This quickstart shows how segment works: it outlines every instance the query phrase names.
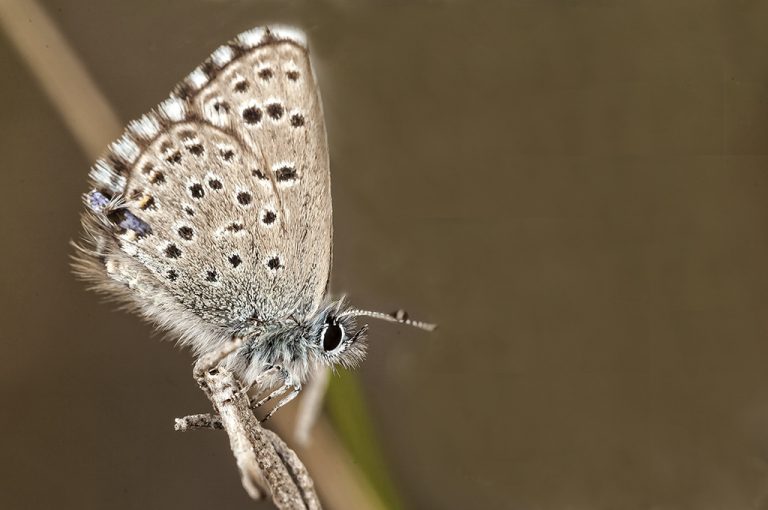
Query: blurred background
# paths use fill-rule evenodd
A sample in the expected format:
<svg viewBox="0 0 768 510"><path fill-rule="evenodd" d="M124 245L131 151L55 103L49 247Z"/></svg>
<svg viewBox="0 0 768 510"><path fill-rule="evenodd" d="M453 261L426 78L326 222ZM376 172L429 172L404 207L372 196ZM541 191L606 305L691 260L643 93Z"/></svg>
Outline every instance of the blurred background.
<svg viewBox="0 0 768 510"><path fill-rule="evenodd" d="M79 237L80 197L95 153L120 133L100 112L110 109L120 125L148 111L217 46L245 29L269 22L294 23L308 32L323 96L331 154L335 217L333 291L347 292L358 306L386 310L404 307L415 317L440 323L436 334L372 322L370 355L359 371L335 378L320 439L354 475L334 483L339 472L318 452L310 466L327 508L674 509L768 509L768 72L768 3L748 1L448 1L406 2L191 0L113 2L0 0L0 154L2 158L0 331L0 508L270 508L250 501L242 490L226 437L218 431L173 432L173 417L210 409L191 377L192 358L143 323L89 292L69 272L70 241ZM65 77L83 71L95 89L73 84Z"/></svg>

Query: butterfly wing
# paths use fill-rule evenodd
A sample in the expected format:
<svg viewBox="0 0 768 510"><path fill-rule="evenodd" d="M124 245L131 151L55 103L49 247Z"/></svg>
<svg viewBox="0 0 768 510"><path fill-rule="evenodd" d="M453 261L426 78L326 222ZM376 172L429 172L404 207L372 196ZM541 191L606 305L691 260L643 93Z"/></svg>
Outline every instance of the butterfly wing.
<svg viewBox="0 0 768 510"><path fill-rule="evenodd" d="M318 308L325 294L330 271L332 225L328 152L320 99L303 34L292 29L267 28L249 30L215 51L207 61L192 72L157 109L129 124L127 131L94 166L90 175L94 190L86 196L85 226L92 238L81 267L98 272L132 291L123 294L147 315L183 333L192 329L180 323L200 320L219 331L238 331L259 323L306 316Z"/></svg>

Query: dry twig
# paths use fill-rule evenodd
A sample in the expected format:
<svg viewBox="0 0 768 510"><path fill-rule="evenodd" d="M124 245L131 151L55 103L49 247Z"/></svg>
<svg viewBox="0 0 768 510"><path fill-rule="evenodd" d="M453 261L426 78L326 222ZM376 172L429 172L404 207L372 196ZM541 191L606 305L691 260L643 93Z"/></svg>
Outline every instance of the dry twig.
<svg viewBox="0 0 768 510"><path fill-rule="evenodd" d="M240 340L233 340L219 350L205 355L198 360L194 368L194 376L198 384L212 403L217 415L204 414L192 415L176 420L175 429L181 431L193 428L223 428L229 436L231 447L241 474L241 480L245 489L253 499L260 499L265 491L269 492L276 507L281 510L317 510L321 508L311 477L297 455L273 432L262 428L252 412L250 399L232 372L218 365L222 360L240 346Z"/></svg>

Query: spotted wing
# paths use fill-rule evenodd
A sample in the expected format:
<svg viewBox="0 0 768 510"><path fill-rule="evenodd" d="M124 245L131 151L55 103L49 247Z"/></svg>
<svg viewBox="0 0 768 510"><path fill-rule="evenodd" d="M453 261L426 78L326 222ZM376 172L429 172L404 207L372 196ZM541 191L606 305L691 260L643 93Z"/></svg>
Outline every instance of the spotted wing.
<svg viewBox="0 0 768 510"><path fill-rule="evenodd" d="M131 123L123 137L112 145L106 157L96 163L90 175L94 189L86 202L109 219L121 251L138 261L186 310L212 324L230 329L246 328L249 323L304 316L317 308L324 296L330 269L332 228L329 166L326 137L319 95L303 34L288 28L267 28L248 31L215 51L207 61L192 72L156 110Z"/></svg>

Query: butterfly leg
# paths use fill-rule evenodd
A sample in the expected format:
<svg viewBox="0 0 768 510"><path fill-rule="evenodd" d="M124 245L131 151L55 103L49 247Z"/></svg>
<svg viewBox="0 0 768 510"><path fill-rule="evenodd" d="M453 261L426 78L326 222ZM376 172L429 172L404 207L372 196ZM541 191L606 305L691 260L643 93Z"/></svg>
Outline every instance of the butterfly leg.
<svg viewBox="0 0 768 510"><path fill-rule="evenodd" d="M264 423L279 409L294 399L298 395L301 390L301 384L292 384L286 383L283 387L285 392L289 388L293 388L293 391L286 396L276 404L274 408L259 422Z"/></svg>
<svg viewBox="0 0 768 510"><path fill-rule="evenodd" d="M255 410L260 407L267 402L276 397L280 396L286 392L290 386L289 384L284 384L279 387L261 399L251 405L251 408Z"/></svg>
<svg viewBox="0 0 768 510"><path fill-rule="evenodd" d="M273 398L280 395L284 391L283 387L288 376L288 372L279 365L273 365L260 373L254 382L250 385L249 390L253 388L257 389L251 396L251 408L254 410ZM279 377L282 381L281 386L265 397L260 400L256 400L267 390L273 386L273 380Z"/></svg>
<svg viewBox="0 0 768 510"><path fill-rule="evenodd" d="M272 365L259 374L256 379L252 384L251 387L259 388L264 386L264 382L269 379L279 374L284 378L288 375L286 371L279 365Z"/></svg>

